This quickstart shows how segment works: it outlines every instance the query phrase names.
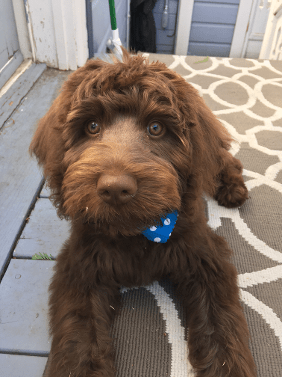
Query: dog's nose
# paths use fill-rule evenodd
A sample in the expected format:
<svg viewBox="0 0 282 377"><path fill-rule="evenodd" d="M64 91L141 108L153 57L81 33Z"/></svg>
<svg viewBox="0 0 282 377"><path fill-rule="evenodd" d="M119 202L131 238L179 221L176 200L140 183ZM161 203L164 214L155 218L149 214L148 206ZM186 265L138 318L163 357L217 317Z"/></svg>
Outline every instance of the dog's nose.
<svg viewBox="0 0 282 377"><path fill-rule="evenodd" d="M97 184L97 191L99 196L107 203L111 205L121 205L126 203L130 201L135 195L137 191L137 182L132 176L128 175L107 175L105 174L100 177Z"/></svg>

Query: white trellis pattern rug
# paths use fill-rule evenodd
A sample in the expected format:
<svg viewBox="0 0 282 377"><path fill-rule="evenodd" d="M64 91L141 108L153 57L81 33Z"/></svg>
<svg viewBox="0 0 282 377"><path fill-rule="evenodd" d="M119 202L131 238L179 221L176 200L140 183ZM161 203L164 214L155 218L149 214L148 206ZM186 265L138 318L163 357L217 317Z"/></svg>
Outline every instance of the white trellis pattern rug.
<svg viewBox="0 0 282 377"><path fill-rule="evenodd" d="M233 146L232 153L243 162L245 182L250 192L250 198L242 208L230 210L218 206L216 202L208 198L206 208L210 226L219 234L226 238L234 253L233 260L238 270L242 304L250 330L251 340L250 347L256 363L259 377L278 377L282 375L282 62L275 62L240 59L188 57L146 54L150 61L159 60L180 74L198 89L208 105L221 120L237 142ZM175 298L173 289L168 281L161 281L150 286L123 292L123 310L116 320L113 332L117 352L116 359L119 377L144 376L149 377L181 377L194 376L187 358L187 343L185 339L182 311Z"/></svg>

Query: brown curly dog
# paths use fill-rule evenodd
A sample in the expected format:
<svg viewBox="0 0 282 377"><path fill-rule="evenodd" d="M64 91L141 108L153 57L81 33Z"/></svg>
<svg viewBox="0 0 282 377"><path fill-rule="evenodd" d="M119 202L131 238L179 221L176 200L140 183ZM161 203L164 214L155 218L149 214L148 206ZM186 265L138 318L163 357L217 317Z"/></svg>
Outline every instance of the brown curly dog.
<svg viewBox="0 0 282 377"><path fill-rule="evenodd" d="M109 377L115 375L113 347L109 331L120 300L120 286L130 287L149 284L168 275L175 286L184 308L188 308L187 321L189 332L189 358L197 377L255 377L255 366L248 345L248 331L239 300L236 269L230 262L231 252L225 240L214 233L207 224L202 197L204 192L213 197L223 206L233 207L242 205L248 196L242 177L242 164L228 152L232 139L226 130L207 107L194 88L180 76L159 62L150 64L141 56L130 56L125 50L123 61L106 62L92 59L83 67L74 72L65 83L60 94L40 123L30 147L44 169L44 174L52 191L52 198L59 215L71 220L71 234L58 256L54 276L50 286L50 324L52 343L49 361L45 374L49 377ZM169 235L161 234L165 226L171 226Z"/></svg>

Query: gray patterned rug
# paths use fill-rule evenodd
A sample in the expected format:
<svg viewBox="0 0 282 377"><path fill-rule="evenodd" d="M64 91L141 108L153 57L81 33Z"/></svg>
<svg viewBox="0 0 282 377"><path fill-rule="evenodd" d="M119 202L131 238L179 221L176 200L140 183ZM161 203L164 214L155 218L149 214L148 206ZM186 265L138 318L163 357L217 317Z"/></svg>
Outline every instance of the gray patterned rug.
<svg viewBox="0 0 282 377"><path fill-rule="evenodd" d="M197 88L208 105L221 120L238 143L233 146L232 153L244 163L244 175L247 186L250 191L250 198L242 208L232 210L219 207L215 201L207 198L207 213L210 225L217 233L226 238L234 252L233 260L238 270L242 304L250 330L251 340L250 346L258 369L258 377L281 377L282 373L282 135L282 62L273 62L241 59L185 57L148 54L150 61L159 60L164 62ZM181 310L174 296L172 287L166 280L147 287L131 290L123 290L123 309L116 321L112 332L115 339L116 361L119 377L182 377L193 376L187 357L187 344L185 338Z"/></svg>

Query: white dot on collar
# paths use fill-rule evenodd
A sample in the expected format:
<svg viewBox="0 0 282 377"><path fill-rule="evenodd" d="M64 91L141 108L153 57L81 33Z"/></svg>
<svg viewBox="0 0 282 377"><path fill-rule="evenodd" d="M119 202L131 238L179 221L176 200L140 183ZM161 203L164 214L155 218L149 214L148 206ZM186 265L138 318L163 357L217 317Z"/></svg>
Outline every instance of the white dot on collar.
<svg viewBox="0 0 282 377"><path fill-rule="evenodd" d="M156 231L157 229L157 227L153 226L151 228L150 226L150 231Z"/></svg>
<svg viewBox="0 0 282 377"><path fill-rule="evenodd" d="M166 218L164 221L164 225L169 225L171 221L169 218Z"/></svg>

